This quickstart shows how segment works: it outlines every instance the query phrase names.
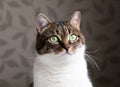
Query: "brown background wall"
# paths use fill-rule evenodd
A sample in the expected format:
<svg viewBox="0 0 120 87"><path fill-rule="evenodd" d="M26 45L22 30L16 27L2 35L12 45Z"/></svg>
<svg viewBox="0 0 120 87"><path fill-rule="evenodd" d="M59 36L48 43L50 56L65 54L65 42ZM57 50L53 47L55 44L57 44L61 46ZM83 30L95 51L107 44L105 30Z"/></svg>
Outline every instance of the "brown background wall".
<svg viewBox="0 0 120 87"><path fill-rule="evenodd" d="M92 73L92 79L94 83L95 87L120 87L120 16L120 0L0 0L0 87L28 87L28 86L32 81L32 72L33 62L35 58L35 53L34 49L35 41L35 30L34 26L35 22L35 15L40 12L44 13L45 14L52 20L58 20L67 19L73 11L78 10L80 10L82 14L82 21L81 28L83 33L85 34L87 47L87 51L92 51L98 49L96 52L90 54L97 57L95 59L99 65L101 70L93 69L89 71Z"/></svg>

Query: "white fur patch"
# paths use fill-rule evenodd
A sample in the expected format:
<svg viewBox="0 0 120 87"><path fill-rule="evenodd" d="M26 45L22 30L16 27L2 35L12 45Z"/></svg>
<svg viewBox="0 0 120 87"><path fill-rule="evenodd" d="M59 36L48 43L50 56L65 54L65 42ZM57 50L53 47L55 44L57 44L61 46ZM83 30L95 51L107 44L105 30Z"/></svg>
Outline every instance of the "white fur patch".
<svg viewBox="0 0 120 87"><path fill-rule="evenodd" d="M80 48L79 48L74 55L64 54L62 53L58 55L53 54L45 55L44 56L38 55L38 56L35 61L34 68L34 87L92 87L91 83L88 77L87 71L87 67L86 62L84 58L84 56L85 46L84 46Z"/></svg>

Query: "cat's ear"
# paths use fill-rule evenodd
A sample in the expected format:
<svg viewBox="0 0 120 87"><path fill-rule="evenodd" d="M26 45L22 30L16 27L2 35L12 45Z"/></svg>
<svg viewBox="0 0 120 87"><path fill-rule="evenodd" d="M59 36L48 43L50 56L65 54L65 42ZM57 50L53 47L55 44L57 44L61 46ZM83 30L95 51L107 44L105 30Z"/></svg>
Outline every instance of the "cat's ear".
<svg viewBox="0 0 120 87"><path fill-rule="evenodd" d="M81 19L81 15L80 11L75 11L71 16L70 20L70 24L75 27L75 28L79 30L80 26Z"/></svg>
<svg viewBox="0 0 120 87"><path fill-rule="evenodd" d="M39 33L45 28L43 27L45 27L52 22L47 18L48 17L41 13L37 15L36 22L36 28Z"/></svg>

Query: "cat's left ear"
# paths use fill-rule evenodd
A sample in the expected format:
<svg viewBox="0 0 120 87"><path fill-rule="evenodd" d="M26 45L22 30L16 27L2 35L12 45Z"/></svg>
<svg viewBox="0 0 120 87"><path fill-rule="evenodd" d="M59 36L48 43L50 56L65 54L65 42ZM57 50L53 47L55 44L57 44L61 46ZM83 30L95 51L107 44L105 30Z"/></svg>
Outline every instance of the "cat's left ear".
<svg viewBox="0 0 120 87"><path fill-rule="evenodd" d="M75 11L72 15L70 19L70 24L74 27L79 30L80 26L81 19L81 15L80 11Z"/></svg>
<svg viewBox="0 0 120 87"><path fill-rule="evenodd" d="M37 15L36 22L36 28L39 33L44 30L44 26L45 28L48 24L52 23L48 18L48 17L41 13Z"/></svg>

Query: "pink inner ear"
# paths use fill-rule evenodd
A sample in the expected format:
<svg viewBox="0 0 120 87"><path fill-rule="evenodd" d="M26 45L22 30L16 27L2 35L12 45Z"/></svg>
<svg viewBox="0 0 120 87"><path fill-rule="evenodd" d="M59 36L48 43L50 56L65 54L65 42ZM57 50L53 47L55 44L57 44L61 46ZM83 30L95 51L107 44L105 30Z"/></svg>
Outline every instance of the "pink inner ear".
<svg viewBox="0 0 120 87"><path fill-rule="evenodd" d="M36 28L39 33L43 30L43 28L47 26L50 22L50 20L43 14L38 14L36 21Z"/></svg>
<svg viewBox="0 0 120 87"><path fill-rule="evenodd" d="M75 11L71 17L70 24L71 22L71 25L78 29L79 29L80 25L80 12L79 11Z"/></svg>
<svg viewBox="0 0 120 87"><path fill-rule="evenodd" d="M37 32L39 32L40 34L41 30L41 25L40 27L39 23L37 19L36 26Z"/></svg>
<svg viewBox="0 0 120 87"><path fill-rule="evenodd" d="M41 27L45 27L48 23L48 20L46 18L42 17L41 16L38 20L40 21L38 21L41 26Z"/></svg>

